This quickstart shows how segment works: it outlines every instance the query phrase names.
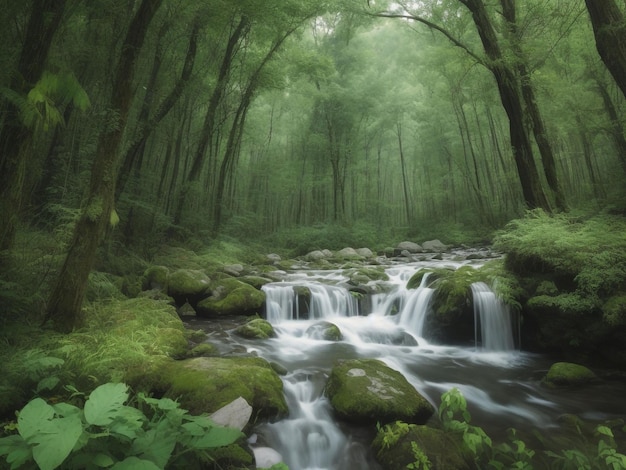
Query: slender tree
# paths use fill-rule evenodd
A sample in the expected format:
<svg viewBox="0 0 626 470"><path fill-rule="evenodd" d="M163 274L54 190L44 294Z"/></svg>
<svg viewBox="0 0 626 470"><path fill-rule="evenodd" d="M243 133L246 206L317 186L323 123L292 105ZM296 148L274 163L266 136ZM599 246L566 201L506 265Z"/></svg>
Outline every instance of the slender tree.
<svg viewBox="0 0 626 470"><path fill-rule="evenodd" d="M602 60L620 88L626 98L626 22L623 14L615 0L585 0L587 8L593 28L596 43L596 47Z"/></svg>
<svg viewBox="0 0 626 470"><path fill-rule="evenodd" d="M101 132L91 170L91 178L86 202L74 230L73 237L64 262L49 299L46 319L53 322L54 328L62 332L69 332L80 322L82 305L88 280L88 276L94 264L98 247L104 235L114 209L115 184L117 177L117 168L118 154L133 98L133 78L135 73L137 59L150 25L163 0L142 0L129 25L117 64L110 100L110 108L116 121Z"/></svg>

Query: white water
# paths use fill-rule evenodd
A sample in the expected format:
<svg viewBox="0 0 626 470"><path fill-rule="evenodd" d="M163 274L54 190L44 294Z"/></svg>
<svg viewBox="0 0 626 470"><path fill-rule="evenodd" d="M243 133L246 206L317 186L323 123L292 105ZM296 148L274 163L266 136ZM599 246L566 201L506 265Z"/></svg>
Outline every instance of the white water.
<svg viewBox="0 0 626 470"><path fill-rule="evenodd" d="M473 297L475 321L475 341L478 342L478 326L480 326L480 337L482 344L482 349L490 351L509 351L515 349L511 314L509 309L484 282L478 282L471 285Z"/></svg>
<svg viewBox="0 0 626 470"><path fill-rule="evenodd" d="M283 282L271 283L263 287L267 297L267 318L273 324L278 338L246 342L247 350L285 367L288 373L282 378L290 415L281 421L260 425L256 430L259 440L252 446L275 449L291 470L381 470L369 450L374 428L359 428L336 422L330 405L323 392L328 374L338 359L376 358L402 373L415 388L435 406L439 406L441 395L455 386L464 394L472 415L472 423L503 433L508 427L551 429L556 427L556 417L565 412L606 412L606 407L600 396L594 406L588 396L578 402L571 400L564 406L552 392L541 387L539 382L547 366L540 358L515 350L509 312L485 284L472 285L475 306L476 338L465 346L451 346L429 342L428 319L433 292L426 275L418 289L406 289L406 282L421 266L409 265L387 268L388 280L385 292L371 295L369 312L359 312L356 297L339 285L330 285L329 280L339 284L347 280L338 272L289 276ZM342 331L341 341L323 340L318 328L322 322L331 322ZM295 291L304 287L312 292L308 308L299 309Z"/></svg>

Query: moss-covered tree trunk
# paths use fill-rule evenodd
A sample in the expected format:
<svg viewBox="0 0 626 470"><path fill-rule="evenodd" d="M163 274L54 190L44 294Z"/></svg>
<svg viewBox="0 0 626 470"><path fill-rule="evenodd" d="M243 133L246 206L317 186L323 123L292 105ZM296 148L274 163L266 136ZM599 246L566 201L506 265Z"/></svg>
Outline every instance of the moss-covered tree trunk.
<svg viewBox="0 0 626 470"><path fill-rule="evenodd" d="M117 120L116 125L111 125L101 133L92 167L88 196L80 217L75 227L72 240L67 255L48 302L47 320L51 320L55 329L64 332L69 332L80 322L82 306L90 272L95 262L97 249L104 235L114 206L115 186L117 175L117 158L133 97L133 80L136 62L150 24L162 0L142 0L130 24L123 44L118 62L110 100L110 108Z"/></svg>
<svg viewBox="0 0 626 470"><path fill-rule="evenodd" d="M614 78L626 98L626 25L625 18L615 0L585 0L586 5L593 28L596 43L596 47L601 58L607 68Z"/></svg>

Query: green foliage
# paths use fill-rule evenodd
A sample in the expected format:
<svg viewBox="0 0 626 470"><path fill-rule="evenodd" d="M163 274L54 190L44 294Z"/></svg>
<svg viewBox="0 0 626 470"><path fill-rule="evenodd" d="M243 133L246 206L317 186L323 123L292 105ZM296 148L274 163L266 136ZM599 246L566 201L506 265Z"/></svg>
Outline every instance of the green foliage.
<svg viewBox="0 0 626 470"><path fill-rule="evenodd" d="M13 94L13 100L20 108L22 121L28 128L42 128L45 132L50 128L64 123L61 111L61 107L71 103L77 108L83 111L90 107L90 101L88 95L78 82L72 73L55 74L48 72L44 72L39 80L30 91L25 99L17 99Z"/></svg>
<svg viewBox="0 0 626 470"><path fill-rule="evenodd" d="M569 277L575 282L578 290L585 295L604 295L626 286L626 239L623 235L626 231L626 222L624 218L605 215L598 215L587 218L580 218L566 214L549 215L539 209L527 213L526 217L512 222L495 237L494 246L507 253L507 266L517 273L540 272L551 272Z"/></svg>
<svg viewBox="0 0 626 470"><path fill-rule="evenodd" d="M401 421L382 426L377 422L377 430L381 439L380 452L394 447L404 436L408 435L411 430L416 428L416 424L411 424ZM416 459L407 465L406 469L421 470L429 470L432 465L427 456L415 441L410 441L412 455Z"/></svg>
<svg viewBox="0 0 626 470"><path fill-rule="evenodd" d="M208 416L192 416L176 402L166 398L154 399L141 394L137 395L137 407L125 405L129 400L128 386L121 383L106 383L96 388L89 396L82 409L70 403L49 404L39 397L31 401L18 413L18 433L0 439L0 456L4 456L11 469L17 468L32 460L43 470L52 470L64 463L64 468L91 469L106 467L117 469L127 468L160 469L173 464L185 466L195 459L206 460L213 449L231 444L243 436L239 430L217 426Z"/></svg>
<svg viewBox="0 0 626 470"><path fill-rule="evenodd" d="M470 424L471 417L467 409L466 400L458 389L454 388L442 395L438 414L444 428L448 431L461 434L466 448L474 458L475 462L479 468L489 468L498 470L509 469L518 469L531 470L535 468L534 463L535 451L529 448L525 442L517 436L517 432L514 428L507 431L507 441L495 445L482 428ZM595 436L599 439L596 447L582 446L576 449L567 449L556 452L549 450L543 452L550 459L550 468L559 470L600 469L622 470L626 468L626 455L618 452L613 433L609 426L599 425L595 429Z"/></svg>

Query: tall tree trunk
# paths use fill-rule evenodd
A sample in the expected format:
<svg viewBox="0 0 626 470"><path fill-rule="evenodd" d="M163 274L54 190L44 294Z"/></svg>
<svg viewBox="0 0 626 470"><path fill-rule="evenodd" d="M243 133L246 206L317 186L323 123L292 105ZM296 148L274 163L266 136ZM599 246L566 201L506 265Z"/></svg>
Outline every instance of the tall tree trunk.
<svg viewBox="0 0 626 470"><path fill-rule="evenodd" d="M502 103L509 120L509 132L515 161L525 203L530 208L542 208L547 211L551 211L549 203L542 188L537 168L534 160L530 140L525 125L525 113L516 73L507 66L501 52L494 29L482 0L461 0L471 13L485 51L489 59L488 66L496 81Z"/></svg>
<svg viewBox="0 0 626 470"><path fill-rule="evenodd" d="M510 33L512 46L516 59L522 94L527 113L531 123L535 141L539 150L546 180L554 196L556 208L562 211L568 210L564 194L558 178L554 155L536 99L525 57L520 44L520 37L516 20L516 13L515 0L501 0L503 15Z"/></svg>
<svg viewBox="0 0 626 470"><path fill-rule="evenodd" d="M412 221L409 195L407 178L406 171L406 167L404 155L402 137L402 127L400 121L396 125L396 131L397 135L399 152L401 167L403 187L404 198L407 224L409 228L412 227Z"/></svg>
<svg viewBox="0 0 626 470"><path fill-rule="evenodd" d="M0 252L12 246L23 198L23 187L27 172L28 153L33 133L20 122L20 110L16 104L4 101L0 113L5 118L0 120L3 126L0 130L0 211L3 221L0 227ZM59 26L65 7L65 0L34 0L26 30L22 48L16 71L12 75L10 89L20 95L26 95L42 76L53 37Z"/></svg>
<svg viewBox="0 0 626 470"><path fill-rule="evenodd" d="M186 174L174 217L175 224L180 224L190 188L200 177L203 164L207 150L212 151L216 145L216 135L217 131L216 118L219 106L225 95L232 66L240 44L249 31L251 25L247 17L242 16L229 37L220 68L217 81L211 95L200 135L201 137L195 152L190 169Z"/></svg>
<svg viewBox="0 0 626 470"><path fill-rule="evenodd" d="M609 133L615 145L617 152L617 157L625 173L626 171L626 138L624 134L624 130L616 108L612 100L606 85L602 80L597 77L595 78L598 90L602 98L605 109L611 121Z"/></svg>
<svg viewBox="0 0 626 470"><path fill-rule="evenodd" d="M614 0L585 0L595 36L596 47L601 58L607 68L614 78L626 98L626 23L623 15L619 7Z"/></svg>
<svg viewBox="0 0 626 470"><path fill-rule="evenodd" d="M81 321L81 310L89 274L95 262L97 249L106 231L114 205L117 158L133 97L132 85L138 56L144 42L148 28L163 0L142 0L129 26L121 51L116 70L110 101L110 108L117 116L117 125L111 126L100 135L91 171L91 179L86 204L75 227L72 240L66 257L49 300L46 320L51 320L55 329L62 332L70 332Z"/></svg>

